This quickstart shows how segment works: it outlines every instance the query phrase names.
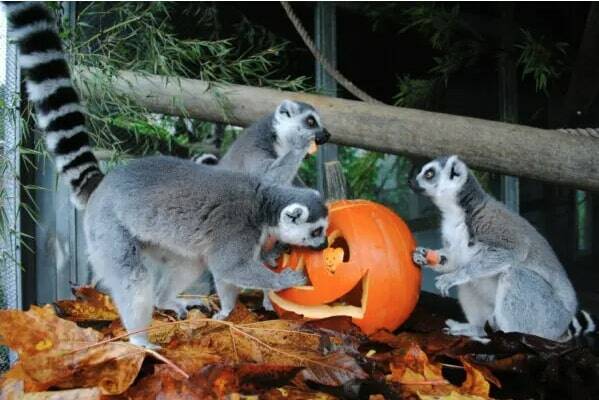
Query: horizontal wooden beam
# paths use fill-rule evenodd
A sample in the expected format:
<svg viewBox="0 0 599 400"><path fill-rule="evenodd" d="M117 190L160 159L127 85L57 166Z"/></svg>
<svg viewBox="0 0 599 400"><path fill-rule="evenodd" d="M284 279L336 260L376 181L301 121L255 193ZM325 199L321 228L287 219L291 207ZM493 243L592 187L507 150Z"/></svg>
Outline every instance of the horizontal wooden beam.
<svg viewBox="0 0 599 400"><path fill-rule="evenodd" d="M283 99L301 100L311 104L320 111L323 121L332 134L332 142L377 151L412 156L433 157L444 154L457 154L471 166L513 175L595 191L599 191L599 140L589 137L520 125L384 105L376 105L355 101L316 95L237 85L219 85L197 80L147 75L124 71L112 78L112 87L115 93L128 96L134 101L154 112L175 115L182 115L203 120L247 126L262 116L273 111ZM84 95L93 95L94 71L77 71L83 82Z"/></svg>

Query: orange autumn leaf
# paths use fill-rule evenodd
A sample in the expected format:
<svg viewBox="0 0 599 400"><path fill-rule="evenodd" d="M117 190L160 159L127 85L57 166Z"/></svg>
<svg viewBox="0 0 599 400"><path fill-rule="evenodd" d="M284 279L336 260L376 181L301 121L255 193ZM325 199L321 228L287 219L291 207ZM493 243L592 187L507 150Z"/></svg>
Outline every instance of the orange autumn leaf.
<svg viewBox="0 0 599 400"><path fill-rule="evenodd" d="M19 362L8 372L8 376L22 376L27 388L38 390L51 387L68 388L79 388L98 387L103 394L118 394L126 390L136 377L144 357L144 352L137 347L123 342L114 342L93 346L103 338L100 333L89 328L85 329L78 327L75 323L57 317L50 305L43 308L32 306L29 311L0 310L0 343L6 345L19 354Z"/></svg>
<svg viewBox="0 0 599 400"><path fill-rule="evenodd" d="M408 386L412 385L425 386L447 385L450 383L442 376L442 368L440 364L430 362L426 354L420 348L417 344L411 343L407 349L398 357L393 360L390 365L391 373L390 379L395 382Z"/></svg>
<svg viewBox="0 0 599 400"><path fill-rule="evenodd" d="M401 383L402 392L422 397L426 395L428 399L461 398L452 396L461 395L465 398L472 398L489 399L490 381L498 385L498 381L489 371L476 368L464 360L462 360L466 378L462 385L458 387L452 384L442 376L442 364L431 362L425 352L415 343L411 343L392 360L390 367L391 373L389 377L391 381Z"/></svg>
<svg viewBox="0 0 599 400"><path fill-rule="evenodd" d="M484 398L488 398L490 390L490 384L488 379L494 379L494 383L499 386L498 380L488 372L484 373L480 370L474 367L469 363L462 359L462 361L466 374L466 379L460 387L459 392L463 394L474 395Z"/></svg>
<svg viewBox="0 0 599 400"><path fill-rule="evenodd" d="M97 388L79 389L61 391L39 392L25 395L25 389L22 381L15 379L8 379L2 386L0 390L0 399L5 400L101 400L101 393Z"/></svg>
<svg viewBox="0 0 599 400"><path fill-rule="evenodd" d="M183 379L178 375L173 374L171 370L162 365L155 367L154 374L141 380L124 394L127 399L136 400L160 398L169 399L204 399L249 398L240 393L261 393L260 398L268 391L272 393L264 398L276 398L269 389L273 383L287 383L296 375L300 368L263 364L243 364L236 366L217 364L207 366L187 379ZM316 397L302 397L303 399Z"/></svg>
<svg viewBox="0 0 599 400"><path fill-rule="evenodd" d="M59 300L54 303L59 308L61 317L74 321L112 321L119 318L117 310L109 296L98 291L94 288L90 286L80 286L72 289L73 295L77 298L74 300Z"/></svg>

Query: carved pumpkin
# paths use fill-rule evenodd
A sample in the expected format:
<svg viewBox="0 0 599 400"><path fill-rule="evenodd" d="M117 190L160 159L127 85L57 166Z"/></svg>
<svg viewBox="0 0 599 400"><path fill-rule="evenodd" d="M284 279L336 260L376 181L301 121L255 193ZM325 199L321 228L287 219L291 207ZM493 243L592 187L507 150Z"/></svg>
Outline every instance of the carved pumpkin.
<svg viewBox="0 0 599 400"><path fill-rule="evenodd" d="M307 318L323 318L335 316L349 316L367 335L383 328L394 330L406 320L415 306L420 293L421 275L420 269L412 263L412 253L415 247L415 241L407 225L393 212L380 204L363 200L340 200L329 205L329 227L327 231L329 247L321 251L294 247L290 254L285 254L279 262L279 267L305 268L310 282L308 286L287 289L276 293L270 292L269 296L278 313L291 312L302 315Z"/></svg>

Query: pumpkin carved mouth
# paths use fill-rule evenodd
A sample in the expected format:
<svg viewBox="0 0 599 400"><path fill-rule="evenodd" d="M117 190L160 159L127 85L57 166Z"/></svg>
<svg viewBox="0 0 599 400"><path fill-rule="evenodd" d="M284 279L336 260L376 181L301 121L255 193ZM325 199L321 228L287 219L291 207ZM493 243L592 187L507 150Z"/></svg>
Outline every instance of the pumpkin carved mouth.
<svg viewBox="0 0 599 400"><path fill-rule="evenodd" d="M340 298L330 303L318 305L302 305L283 298L273 291L269 291L269 296L272 302L284 310L298 314L310 319L319 319L337 316L346 316L359 319L363 318L366 310L368 295L368 273L366 273L352 289ZM300 287L296 287L296 289L307 290L314 290L314 286L304 286Z"/></svg>

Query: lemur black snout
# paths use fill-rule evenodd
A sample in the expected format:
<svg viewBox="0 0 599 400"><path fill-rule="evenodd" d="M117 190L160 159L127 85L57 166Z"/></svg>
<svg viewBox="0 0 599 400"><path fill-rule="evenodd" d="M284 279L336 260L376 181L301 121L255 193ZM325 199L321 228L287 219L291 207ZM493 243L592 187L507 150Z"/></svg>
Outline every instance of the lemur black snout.
<svg viewBox="0 0 599 400"><path fill-rule="evenodd" d="M323 250L328 247L328 242L326 239L318 246L311 247L312 249L317 250Z"/></svg>
<svg viewBox="0 0 599 400"><path fill-rule="evenodd" d="M327 129L325 128L324 128L315 134L315 140L316 144L320 145L325 143L328 142L331 136Z"/></svg>

